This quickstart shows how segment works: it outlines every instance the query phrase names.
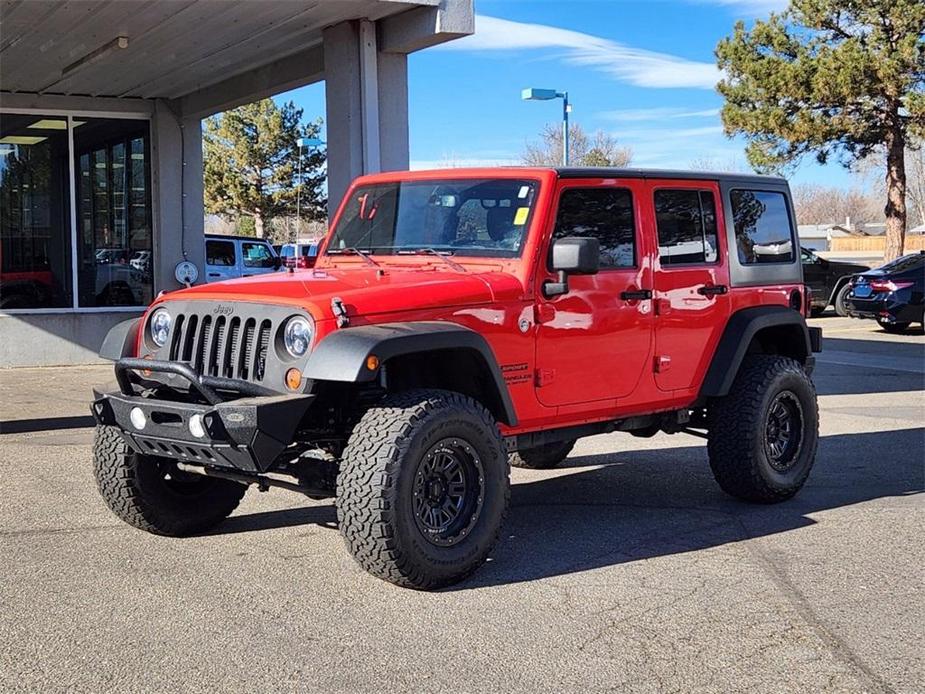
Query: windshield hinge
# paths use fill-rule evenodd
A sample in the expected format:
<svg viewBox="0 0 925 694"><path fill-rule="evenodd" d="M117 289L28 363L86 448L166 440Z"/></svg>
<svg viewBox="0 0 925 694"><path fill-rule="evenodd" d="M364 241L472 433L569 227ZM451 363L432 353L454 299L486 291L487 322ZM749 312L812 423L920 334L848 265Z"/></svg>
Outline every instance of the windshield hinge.
<svg viewBox="0 0 925 694"><path fill-rule="evenodd" d="M349 319L346 308L341 298L337 297L333 297L331 300L331 308L336 320L337 325L340 329L349 326Z"/></svg>

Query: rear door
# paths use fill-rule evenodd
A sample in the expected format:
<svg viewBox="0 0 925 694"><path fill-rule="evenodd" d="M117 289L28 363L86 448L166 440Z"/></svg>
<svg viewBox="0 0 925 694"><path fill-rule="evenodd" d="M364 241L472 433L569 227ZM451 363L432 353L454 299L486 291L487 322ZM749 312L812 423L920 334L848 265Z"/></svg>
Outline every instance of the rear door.
<svg viewBox="0 0 925 694"><path fill-rule="evenodd" d="M231 239L206 239L206 282L214 282L234 278L239 276L237 265L235 241Z"/></svg>
<svg viewBox="0 0 925 694"><path fill-rule="evenodd" d="M804 283L811 288L814 299L824 301L828 299L833 283L830 270L827 263L807 249L801 249L801 261L803 273Z"/></svg>
<svg viewBox="0 0 925 694"><path fill-rule="evenodd" d="M644 184L640 179L614 180L575 179L561 182L552 240L573 236L598 238L600 243L600 272L591 276L569 276L569 293L547 299L538 291L536 367L537 398L546 406L556 406L612 400L631 394L647 366L651 351L652 329L651 301L647 297L651 288L651 264L640 229L640 203ZM546 262L546 273L540 273L540 282L555 279Z"/></svg>
<svg viewBox="0 0 925 694"><path fill-rule="evenodd" d="M654 279L655 339L654 367L656 384L661 391L688 390L698 383L708 365L730 313L729 278L724 235L717 232L724 228L720 190L716 182L678 181L648 181L647 203L654 212L658 245Z"/></svg>

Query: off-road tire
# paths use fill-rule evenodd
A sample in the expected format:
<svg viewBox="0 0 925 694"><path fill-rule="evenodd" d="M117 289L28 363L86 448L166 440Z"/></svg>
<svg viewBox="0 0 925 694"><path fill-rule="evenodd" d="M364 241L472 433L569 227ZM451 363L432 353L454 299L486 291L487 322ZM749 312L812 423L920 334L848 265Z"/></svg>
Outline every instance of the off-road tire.
<svg viewBox="0 0 925 694"><path fill-rule="evenodd" d="M832 302L834 306L836 314L841 317L848 317L848 310L846 302L847 295L850 290L850 283L846 282L836 292Z"/></svg>
<svg viewBox="0 0 925 694"><path fill-rule="evenodd" d="M709 404L707 413L709 462L714 475L721 488L731 495L746 501L762 503L780 502L794 496L805 483L814 462L818 439L818 409L815 388L801 365L791 358L773 355L750 355L743 361L728 395L713 399ZM767 444L769 433L770 409L778 395L790 398L800 407L801 435L792 465L783 471L774 468Z"/></svg>
<svg viewBox="0 0 925 694"><path fill-rule="evenodd" d="M895 322L891 323L878 320L878 323L883 330L892 334L902 334L908 331L909 327L911 326L911 322Z"/></svg>
<svg viewBox="0 0 925 694"><path fill-rule="evenodd" d="M118 518L135 527L154 534L170 536L185 536L206 531L225 519L238 505L247 490L247 486L233 481L203 476L190 481L182 494L171 487L161 474L164 465L173 465L171 460L139 455L128 449L117 429L111 426L97 426L94 444L94 473L99 491L107 505Z"/></svg>
<svg viewBox="0 0 925 694"><path fill-rule="evenodd" d="M518 451L509 455L509 464L514 467L532 469L551 469L566 459L576 443L575 439L571 440Z"/></svg>
<svg viewBox="0 0 925 694"><path fill-rule="evenodd" d="M484 406L468 397L451 391L420 389L390 395L365 413L354 429L343 454L338 478L336 504L339 527L348 549L358 563L372 575L400 586L428 590L450 585L467 577L485 561L498 538L509 504L509 468L503 442L495 420ZM470 515L473 524L449 546L436 546L421 529L415 507L414 489L428 451L448 440L465 442L479 459L483 473L480 484L480 510Z"/></svg>

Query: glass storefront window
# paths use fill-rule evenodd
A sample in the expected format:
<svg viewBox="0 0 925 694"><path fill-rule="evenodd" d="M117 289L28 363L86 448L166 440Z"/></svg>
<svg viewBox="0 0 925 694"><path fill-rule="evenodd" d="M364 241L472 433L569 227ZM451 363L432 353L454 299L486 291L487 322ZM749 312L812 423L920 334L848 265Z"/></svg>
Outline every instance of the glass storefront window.
<svg viewBox="0 0 925 694"><path fill-rule="evenodd" d="M141 306L149 304L153 297L152 272L152 249L148 122L135 120L86 118L73 132L77 174L78 224L78 306L83 307L108 306Z"/></svg>
<svg viewBox="0 0 925 694"><path fill-rule="evenodd" d="M62 117L0 113L0 309L60 308L72 306L70 193L67 119Z"/></svg>
<svg viewBox="0 0 925 694"><path fill-rule="evenodd" d="M153 300L152 230L149 121L125 118L68 117L4 112L0 114L0 310L145 306ZM72 203L75 207L76 229L72 228ZM72 161L75 181L70 178Z"/></svg>

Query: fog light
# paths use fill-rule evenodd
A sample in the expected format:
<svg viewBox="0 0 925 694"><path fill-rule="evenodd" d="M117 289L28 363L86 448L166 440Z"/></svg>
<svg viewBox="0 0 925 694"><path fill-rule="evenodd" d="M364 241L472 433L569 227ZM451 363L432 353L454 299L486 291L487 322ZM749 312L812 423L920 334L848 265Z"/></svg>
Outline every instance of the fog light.
<svg viewBox="0 0 925 694"><path fill-rule="evenodd" d="M139 407L134 407L130 412L130 420L133 426L138 430L142 430L145 428L147 421L145 414Z"/></svg>
<svg viewBox="0 0 925 694"><path fill-rule="evenodd" d="M302 378L302 374L300 370L296 368L291 368L286 372L285 379L287 387L291 390L297 390L301 384Z"/></svg>
<svg viewBox="0 0 925 694"><path fill-rule="evenodd" d="M194 414L190 418L188 425L190 433L197 438L203 438L206 434L204 423L202 415L198 414Z"/></svg>

